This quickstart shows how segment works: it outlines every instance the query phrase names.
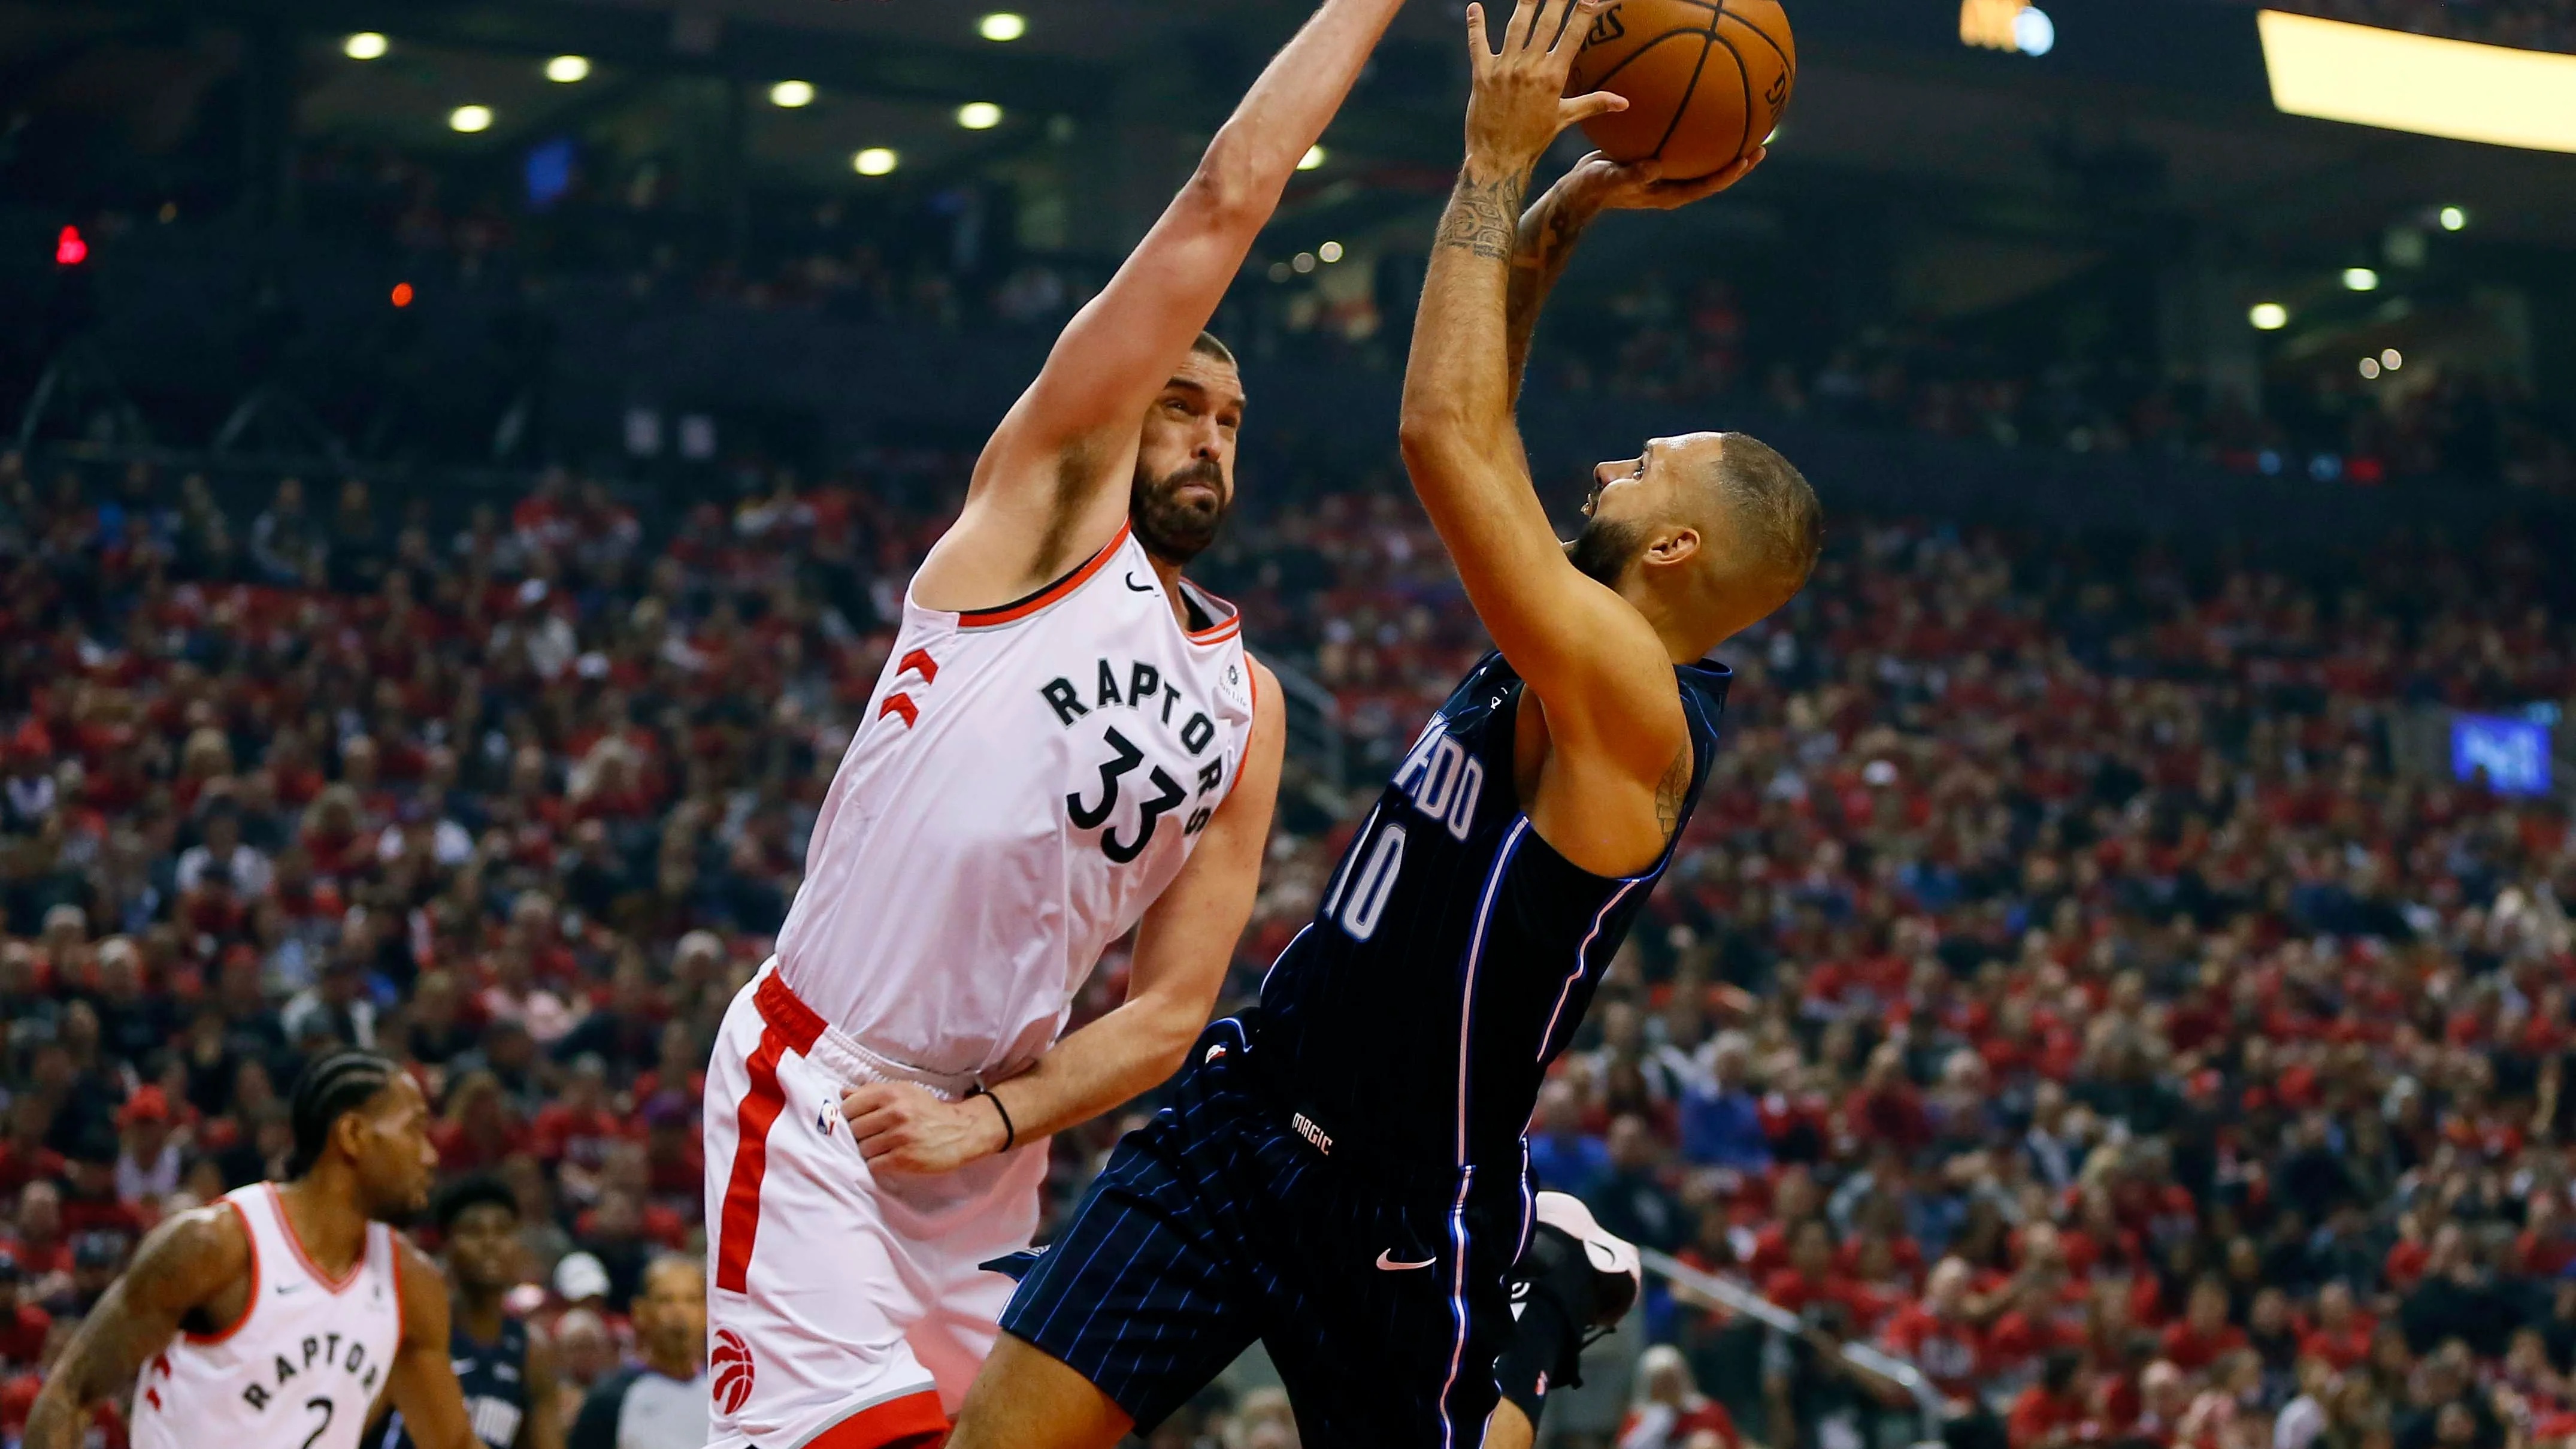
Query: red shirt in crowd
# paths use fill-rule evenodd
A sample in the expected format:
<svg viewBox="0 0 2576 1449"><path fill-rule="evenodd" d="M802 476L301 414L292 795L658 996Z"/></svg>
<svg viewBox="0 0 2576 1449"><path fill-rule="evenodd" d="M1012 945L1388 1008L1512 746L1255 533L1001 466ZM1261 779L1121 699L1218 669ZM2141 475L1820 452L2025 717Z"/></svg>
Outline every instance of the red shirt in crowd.
<svg viewBox="0 0 2576 1449"><path fill-rule="evenodd" d="M2050 1394L2041 1385L2031 1385L2014 1401L2007 1418L2007 1432L2011 1449L2035 1449L2057 1430L2063 1429L2080 1432L2088 1416L2081 1395L2076 1393Z"/></svg>
<svg viewBox="0 0 2576 1449"><path fill-rule="evenodd" d="M556 1102L540 1110L533 1125L534 1146L539 1158L551 1165L568 1161L584 1168L598 1168L615 1142L634 1135L623 1120L603 1107L583 1111Z"/></svg>
<svg viewBox="0 0 2576 1449"><path fill-rule="evenodd" d="M2320 1327L2300 1337L2300 1355L2323 1359L2339 1372L2346 1371L2368 1359L2376 1325L2366 1318L2357 1316L2340 1334Z"/></svg>
<svg viewBox="0 0 2576 1449"><path fill-rule="evenodd" d="M1813 1280L1793 1269L1782 1269L1765 1280L1764 1297L1796 1314L1814 1303L1839 1303L1849 1316L1849 1330L1854 1333L1866 1332L1884 1313L1888 1305L1876 1291L1836 1272Z"/></svg>
<svg viewBox="0 0 2576 1449"><path fill-rule="evenodd" d="M1908 1302L1893 1315L1881 1333L1889 1350L1915 1363L1947 1398L1972 1398L1978 1393L1980 1375L1986 1370L1986 1336L1972 1321L1943 1319L1926 1304Z"/></svg>
<svg viewBox="0 0 2576 1449"><path fill-rule="evenodd" d="M2187 1318L2171 1323L2161 1335L2159 1342L2162 1356L2186 1372L2198 1372L2205 1369L2227 1353L2250 1346L2245 1333L2234 1325L2223 1325L2215 1333L2205 1334L2195 1330Z"/></svg>
<svg viewBox="0 0 2576 1449"><path fill-rule="evenodd" d="M51 1315L42 1308L31 1304L20 1303L11 1314L0 1315L0 1362L13 1368L30 1367L38 1363L53 1322Z"/></svg>
<svg viewBox="0 0 2576 1449"><path fill-rule="evenodd" d="M1741 1439L1733 1420L1723 1404L1713 1399L1703 1399L1697 1404L1681 1412L1673 1422L1662 1442L1677 1444L1685 1443L1695 1434L1704 1431L1715 1433L1727 1449L1740 1449ZM1631 1410L1622 1423L1620 1436L1622 1443L1636 1429L1642 1417L1641 1411Z"/></svg>

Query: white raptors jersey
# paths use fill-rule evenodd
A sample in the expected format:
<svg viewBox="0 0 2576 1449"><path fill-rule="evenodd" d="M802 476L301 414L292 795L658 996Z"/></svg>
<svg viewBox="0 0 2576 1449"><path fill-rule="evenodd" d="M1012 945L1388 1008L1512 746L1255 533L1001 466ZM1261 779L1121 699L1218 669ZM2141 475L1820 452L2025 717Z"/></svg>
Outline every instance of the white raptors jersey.
<svg viewBox="0 0 2576 1449"><path fill-rule="evenodd" d="M829 791L810 842L806 875L777 940L781 981L827 1022L894 1063L936 1076L1002 1075L1031 1063L1057 1036L1073 996L1104 948L1129 930L1177 873L1242 769L1253 718L1253 686L1234 608L1184 583L1208 628L1182 628L1141 544L1125 528L1105 550L1055 585L1006 608L961 614L927 609L909 599L893 654Z"/></svg>
<svg viewBox="0 0 2576 1449"><path fill-rule="evenodd" d="M334 1283L312 1264L287 1221L273 1183L241 1188L222 1199L239 1213L249 1236L252 1260L249 1302L237 1322L210 1337L185 1332L140 1371L134 1393L132 1442L136 1449L196 1449L217 1445L262 1449L356 1449L401 1338L397 1247L387 1226L369 1223L364 1256L345 1278Z"/></svg>

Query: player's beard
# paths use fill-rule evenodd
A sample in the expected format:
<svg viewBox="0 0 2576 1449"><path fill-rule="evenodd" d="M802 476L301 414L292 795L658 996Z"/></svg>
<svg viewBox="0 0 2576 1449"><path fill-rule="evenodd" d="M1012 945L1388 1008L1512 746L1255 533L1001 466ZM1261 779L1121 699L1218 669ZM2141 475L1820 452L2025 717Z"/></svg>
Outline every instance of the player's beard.
<svg viewBox="0 0 2576 1449"><path fill-rule="evenodd" d="M1565 546L1569 561L1582 573L1614 591L1628 568L1642 552L1646 541L1646 530L1640 525L1603 519L1597 516L1589 517L1575 539Z"/></svg>
<svg viewBox="0 0 2576 1449"><path fill-rule="evenodd" d="M1176 565L1185 565L1211 546L1229 511L1232 497L1222 468L1214 459L1200 459L1159 480L1151 478L1140 464L1131 494L1131 519L1135 534L1154 558ZM1191 484L1204 484L1212 496L1181 498L1181 488Z"/></svg>

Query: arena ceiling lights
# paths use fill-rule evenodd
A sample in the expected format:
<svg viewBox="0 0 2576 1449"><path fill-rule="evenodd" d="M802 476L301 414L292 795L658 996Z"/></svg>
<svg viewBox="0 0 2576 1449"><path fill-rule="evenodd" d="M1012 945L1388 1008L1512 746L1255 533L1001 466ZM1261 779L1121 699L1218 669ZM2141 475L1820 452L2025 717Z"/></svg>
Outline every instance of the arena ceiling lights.
<svg viewBox="0 0 2576 1449"><path fill-rule="evenodd" d="M2576 153L2576 57L2451 40L2267 10L2257 18L2275 105L2285 113L2494 145Z"/></svg>

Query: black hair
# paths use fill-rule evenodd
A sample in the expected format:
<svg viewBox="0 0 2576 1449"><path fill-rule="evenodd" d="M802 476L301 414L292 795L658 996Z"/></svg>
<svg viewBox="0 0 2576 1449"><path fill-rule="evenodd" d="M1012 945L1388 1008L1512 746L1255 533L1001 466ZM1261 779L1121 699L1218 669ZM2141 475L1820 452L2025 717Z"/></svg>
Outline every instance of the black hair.
<svg viewBox="0 0 2576 1449"><path fill-rule="evenodd" d="M505 1182L490 1174L478 1172L453 1181L440 1191L433 1207L433 1220L442 1234L453 1232L455 1223L466 1211L477 1206L491 1205L501 1208L517 1220L520 1214L517 1196Z"/></svg>
<svg viewBox="0 0 2576 1449"><path fill-rule="evenodd" d="M368 1052L342 1051L313 1061L298 1077L292 1096L291 1116L295 1145L286 1170L289 1180L300 1179L310 1173L326 1149L333 1128L341 1115L364 1108L391 1084L396 1067L389 1059Z"/></svg>
<svg viewBox="0 0 2576 1449"><path fill-rule="evenodd" d="M1212 333L1203 330L1192 343L1191 351L1239 368L1239 362L1232 350Z"/></svg>

